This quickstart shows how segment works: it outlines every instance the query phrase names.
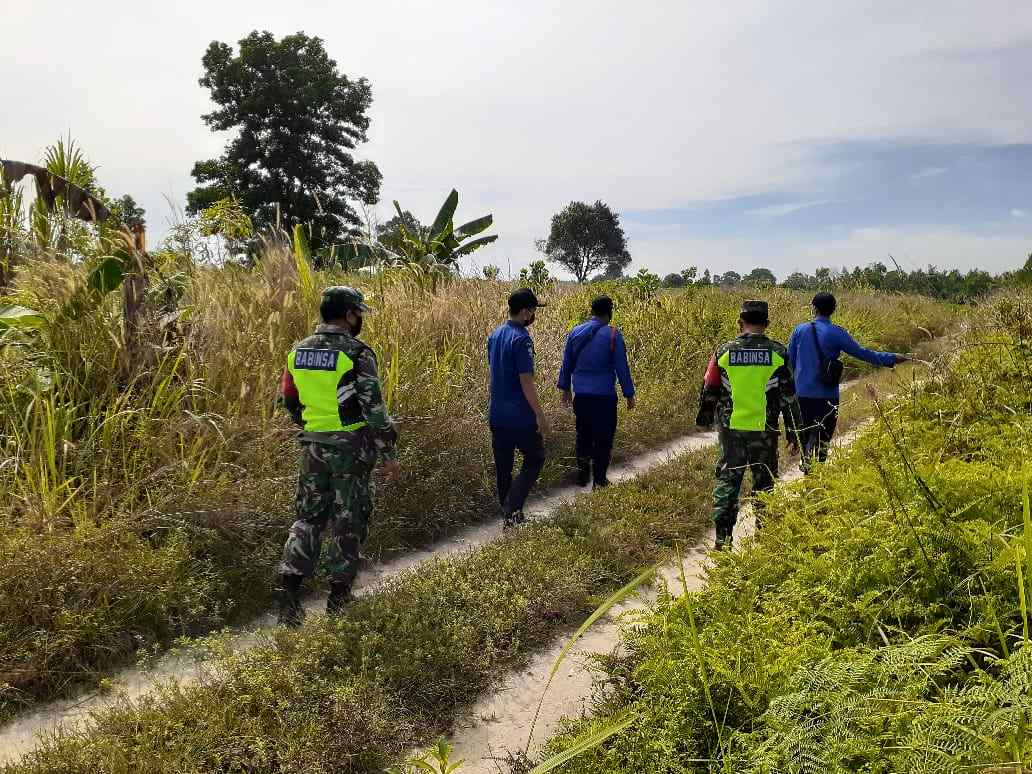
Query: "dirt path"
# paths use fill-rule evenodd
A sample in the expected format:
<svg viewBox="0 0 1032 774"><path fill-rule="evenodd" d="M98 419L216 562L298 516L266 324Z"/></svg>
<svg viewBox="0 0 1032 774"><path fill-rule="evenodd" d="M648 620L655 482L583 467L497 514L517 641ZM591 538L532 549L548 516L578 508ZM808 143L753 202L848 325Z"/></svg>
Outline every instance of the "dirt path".
<svg viewBox="0 0 1032 774"><path fill-rule="evenodd" d="M510 770L505 764L509 751L522 751L527 745L535 714L553 664L567 642L561 638L545 651L535 654L526 668L508 675L499 687L481 698L456 724L451 741L454 746L453 760L465 759L461 774L496 774ZM621 618L657 600L659 582L643 589L637 598L618 605L578 641L576 655L565 662L550 686L533 729L531 752L556 731L562 718L579 716L587 707L593 688L593 674L587 664L591 654L612 652L621 648ZM698 590L704 583L707 556L716 536L712 526L699 541L681 556L688 591ZM683 587L676 561L662 567L659 580L676 596L682 594ZM744 504L735 531L735 541L754 535L755 523L751 506ZM795 458L783 462L787 467L779 477L779 485L799 479L802 475ZM835 441L836 446L849 444L869 422L865 422Z"/></svg>
<svg viewBox="0 0 1032 774"><path fill-rule="evenodd" d="M86 719L91 712L103 709L125 698L135 699L153 690L157 684L173 679L186 683L194 682L202 676L206 667L204 659L196 654L172 652L161 657L149 668L131 667L118 671L108 680L108 690L45 704L18 717L0 728L0 763L12 761L34 748L39 734L50 734L61 728L69 728ZM492 520L458 532L427 548L410 552L393 560L371 566L360 572L355 585L355 594L370 594L387 579L417 567L425 562L474 550L501 537L500 523ZM612 482L625 481L649 470L681 454L714 445L717 434L708 432L686 435L611 468L608 476ZM525 510L531 519L548 517L560 505L587 490L574 486L563 486L529 499ZM275 626L275 616L271 613L262 616L229 636L228 645L239 652L247 650L262 642L262 634ZM317 594L307 599L305 604L309 614L321 614L325 608L325 595Z"/></svg>

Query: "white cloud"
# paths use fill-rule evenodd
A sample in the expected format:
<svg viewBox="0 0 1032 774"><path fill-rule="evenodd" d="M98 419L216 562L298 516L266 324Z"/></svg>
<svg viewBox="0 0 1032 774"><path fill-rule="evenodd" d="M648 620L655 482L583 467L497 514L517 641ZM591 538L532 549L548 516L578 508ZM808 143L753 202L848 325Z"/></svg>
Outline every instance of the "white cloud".
<svg viewBox="0 0 1032 774"><path fill-rule="evenodd" d="M1014 218L1022 218L1026 217L1027 213L1024 209L1016 208L1010 211L1010 215Z"/></svg>
<svg viewBox="0 0 1032 774"><path fill-rule="evenodd" d="M774 205L747 210L746 213L763 217L779 217L794 213L801 210L830 203L829 199L819 199L821 200Z"/></svg>
<svg viewBox="0 0 1032 774"><path fill-rule="evenodd" d="M919 171L910 176L914 179L920 179L937 176L947 172L949 168L943 167L929 167Z"/></svg>
<svg viewBox="0 0 1032 774"><path fill-rule="evenodd" d="M543 236L552 214L572 199L604 199L617 210L666 208L727 195L776 190L802 191L823 171L805 161L810 140L924 138L933 141L1023 142L1032 139L1032 109L1021 68L978 57L943 57L943 51L1013 47L1032 36L1032 6L1007 0L945 4L924 0L893 6L854 1L819 4L797 0L688 3L672 0L630 4L613 0L478 2L471 0L382 0L373 4L247 0L69 4L63 0L7 1L4 7L4 53L0 60L5 112L0 154L37 160L46 144L70 130L99 165L102 183L112 194L131 193L147 208L152 230L162 230L167 194L180 203L193 185L189 172L195 161L219 155L224 139L206 130L199 116L211 109L206 92L198 84L203 53L211 39L234 42L254 29L319 34L345 73L369 78L374 89L370 141L357 154L375 160L384 174L381 211L386 218L392 198L427 219L453 185L462 193L461 214L494 213L500 240L477 259L518 265L534 258L532 239ZM645 255L647 244L631 245L635 255Z"/></svg>

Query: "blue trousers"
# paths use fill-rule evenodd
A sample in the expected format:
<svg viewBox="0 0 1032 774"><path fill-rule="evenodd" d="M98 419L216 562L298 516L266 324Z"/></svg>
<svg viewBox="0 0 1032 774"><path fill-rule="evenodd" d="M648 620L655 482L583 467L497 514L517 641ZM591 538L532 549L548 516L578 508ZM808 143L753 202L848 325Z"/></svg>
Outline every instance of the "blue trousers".
<svg viewBox="0 0 1032 774"><path fill-rule="evenodd" d="M536 427L524 428L492 427L492 447L496 470L497 493L502 509L502 517L506 518L523 509L526 498L539 477L545 461L544 445L542 436ZM516 448L521 452L523 459L519 474L513 479L513 470Z"/></svg>

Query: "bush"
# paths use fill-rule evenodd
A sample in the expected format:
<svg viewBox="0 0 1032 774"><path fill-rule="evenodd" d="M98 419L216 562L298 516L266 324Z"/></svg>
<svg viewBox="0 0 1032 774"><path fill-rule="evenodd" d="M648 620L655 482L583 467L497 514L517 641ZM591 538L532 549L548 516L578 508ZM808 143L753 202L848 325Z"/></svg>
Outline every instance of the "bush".
<svg viewBox="0 0 1032 774"><path fill-rule="evenodd" d="M0 599L0 717L31 701L66 691L151 641L208 630L257 612L268 605L274 564L291 517L296 456L293 429L273 404L285 353L315 322L319 286L355 283L370 293L377 312L370 317L368 339L377 352L390 410L398 418L404 473L382 489L367 551L374 558L419 545L492 512L492 461L486 428L487 376L483 345L487 331L504 318L506 289L490 282L424 277L400 270L369 277L312 272L282 245L270 244L257 269L188 267L175 335L152 343L160 355L153 367L128 378L121 366L121 314L117 293L76 318L0 347L0 438L7 461L0 466L0 587L21 590ZM710 289L639 298L634 288L615 283L589 288L553 287L535 330L541 393L553 428L542 485L554 484L572 468L573 422L550 383L559 368L564 332L587 317L590 299L600 291L613 295L639 389L638 410L623 417L616 455L626 456L681 434L693 424L697 381L710 351L733 333L741 296ZM951 312L928 301L859 295L842 298L843 320L875 347L897 349L946 325ZM53 316L82 282L81 268L50 259L23 267L13 300ZM806 315L807 298L783 290L770 291L775 337Z"/></svg>
<svg viewBox="0 0 1032 774"><path fill-rule="evenodd" d="M925 386L880 409L877 424L845 453L797 486L780 489L770 496L765 529L757 540L716 560L703 591L661 603L648 626L627 636L631 654L606 676L612 689L599 698L594 719L571 723L549 746L554 753L578 733L630 708L637 718L629 728L562 770L573 772L685 771L785 772L1002 771L1032 759L1032 738L1026 733L1032 706L1032 651L1029 647L1027 583L1032 535L1027 499L1032 472L1025 459L1032 431L1032 381L1029 370L1032 295L1000 297L973 319L961 344L938 364Z"/></svg>

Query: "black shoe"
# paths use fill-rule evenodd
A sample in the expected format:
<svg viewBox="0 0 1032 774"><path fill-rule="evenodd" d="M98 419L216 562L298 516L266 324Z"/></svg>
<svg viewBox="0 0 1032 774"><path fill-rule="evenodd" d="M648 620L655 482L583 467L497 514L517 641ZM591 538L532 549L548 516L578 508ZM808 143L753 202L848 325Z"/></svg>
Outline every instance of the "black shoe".
<svg viewBox="0 0 1032 774"><path fill-rule="evenodd" d="M721 525L716 525L716 539L714 549L718 551L731 549L733 543L732 530Z"/></svg>
<svg viewBox="0 0 1032 774"><path fill-rule="evenodd" d="M292 574L281 574L280 579L280 606L278 618L278 624L292 628L298 628L302 625L305 615L304 609L301 600L301 590L304 578L300 575Z"/></svg>
<svg viewBox="0 0 1032 774"><path fill-rule="evenodd" d="M351 591L351 583L344 581L331 581L330 588L330 593L327 599L326 612L329 617L336 617L341 615L344 609L354 598Z"/></svg>
<svg viewBox="0 0 1032 774"><path fill-rule="evenodd" d="M526 519L522 510L518 510L503 517L503 531L508 531L516 528L525 523Z"/></svg>
<svg viewBox="0 0 1032 774"><path fill-rule="evenodd" d="M611 482L607 479L603 479L602 481L598 481L594 482L593 486L593 490L603 489L609 486Z"/></svg>
<svg viewBox="0 0 1032 774"><path fill-rule="evenodd" d="M590 458L578 458L578 472L576 481L578 486L585 487L591 480L591 462Z"/></svg>

